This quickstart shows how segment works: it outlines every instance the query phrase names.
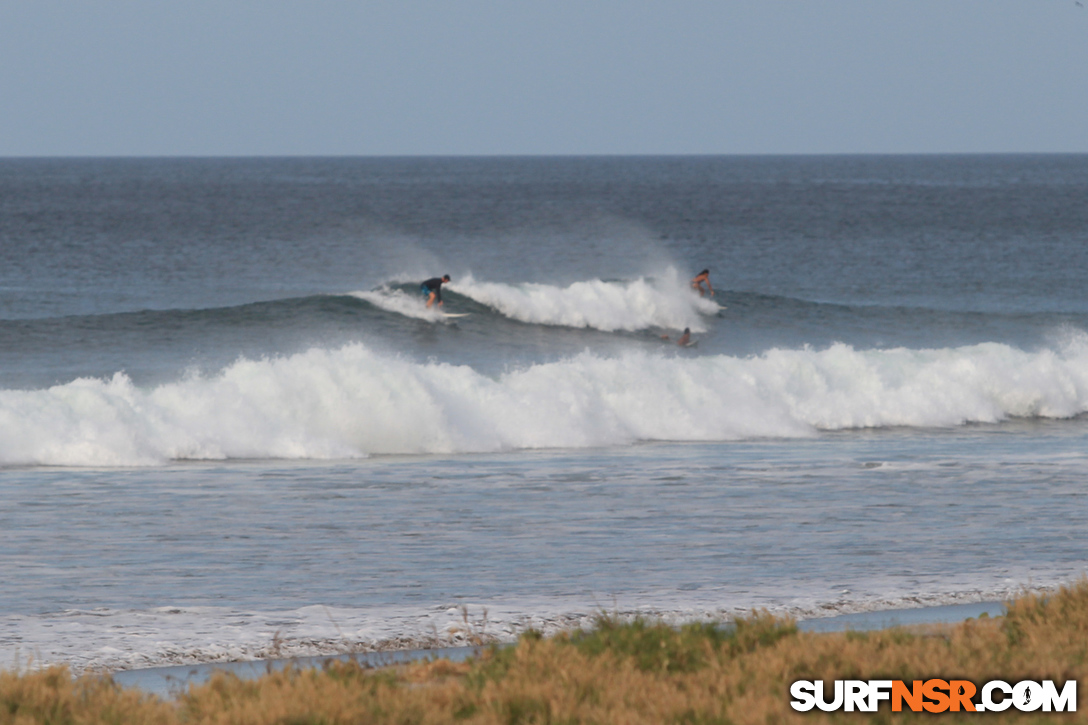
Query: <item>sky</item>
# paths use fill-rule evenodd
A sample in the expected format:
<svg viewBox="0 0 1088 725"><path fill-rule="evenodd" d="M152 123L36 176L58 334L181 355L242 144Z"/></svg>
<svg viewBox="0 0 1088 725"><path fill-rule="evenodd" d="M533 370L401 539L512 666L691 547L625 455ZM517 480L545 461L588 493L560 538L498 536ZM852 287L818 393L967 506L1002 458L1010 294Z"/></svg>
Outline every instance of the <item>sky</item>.
<svg viewBox="0 0 1088 725"><path fill-rule="evenodd" d="M941 153L1088 153L1088 9L1074 0L216 0L0 0L0 156L487 155Z"/></svg>

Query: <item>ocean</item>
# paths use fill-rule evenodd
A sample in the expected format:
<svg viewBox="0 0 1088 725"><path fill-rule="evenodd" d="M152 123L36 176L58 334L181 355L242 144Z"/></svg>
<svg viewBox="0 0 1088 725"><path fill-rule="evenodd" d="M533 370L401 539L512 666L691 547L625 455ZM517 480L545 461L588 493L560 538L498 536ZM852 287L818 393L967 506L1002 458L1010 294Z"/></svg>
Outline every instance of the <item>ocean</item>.
<svg viewBox="0 0 1088 725"><path fill-rule="evenodd" d="M0 669L65 663L78 671L455 644L586 624L601 613L638 614L675 621L729 618L758 608L800 618L1002 599L1075 581L1086 570L1088 507L1088 155L923 156L466 158L0 159ZM441 312L424 306L419 283L449 273ZM716 294L699 296L689 280L706 267ZM697 345L675 344L686 327Z"/></svg>

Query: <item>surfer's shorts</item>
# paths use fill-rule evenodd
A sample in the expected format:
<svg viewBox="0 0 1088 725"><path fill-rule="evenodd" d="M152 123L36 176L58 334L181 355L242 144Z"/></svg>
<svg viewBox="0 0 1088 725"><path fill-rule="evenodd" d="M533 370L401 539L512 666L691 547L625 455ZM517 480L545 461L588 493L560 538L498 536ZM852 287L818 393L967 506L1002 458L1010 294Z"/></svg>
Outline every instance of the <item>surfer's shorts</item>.
<svg viewBox="0 0 1088 725"><path fill-rule="evenodd" d="M428 296L432 292L431 291L427 286L423 285L421 287L421 292L423 296Z"/></svg>

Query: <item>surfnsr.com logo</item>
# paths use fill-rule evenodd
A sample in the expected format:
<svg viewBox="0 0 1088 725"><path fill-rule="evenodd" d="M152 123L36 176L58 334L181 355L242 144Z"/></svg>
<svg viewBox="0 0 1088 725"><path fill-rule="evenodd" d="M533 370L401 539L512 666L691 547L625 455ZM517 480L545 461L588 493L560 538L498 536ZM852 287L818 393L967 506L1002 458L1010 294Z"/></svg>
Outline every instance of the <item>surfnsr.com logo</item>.
<svg viewBox="0 0 1088 725"><path fill-rule="evenodd" d="M1012 684L999 680L990 681L979 687L967 680L915 680L909 685L901 680L835 680L830 699L825 699L824 681L797 680L790 687L792 709L805 713L815 708L827 712L840 711L876 712L883 701L889 702L892 712L901 712L905 709L915 712L1002 712L1012 707L1022 712L1075 712L1077 708L1077 681L1069 680L1059 689L1052 680L1033 681L1027 680Z"/></svg>

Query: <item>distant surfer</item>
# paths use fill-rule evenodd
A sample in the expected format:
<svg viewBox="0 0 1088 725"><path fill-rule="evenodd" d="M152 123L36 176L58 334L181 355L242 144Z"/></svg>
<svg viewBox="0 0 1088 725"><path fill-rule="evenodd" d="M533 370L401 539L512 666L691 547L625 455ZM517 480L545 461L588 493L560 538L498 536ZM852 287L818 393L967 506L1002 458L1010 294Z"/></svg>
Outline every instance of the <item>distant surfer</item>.
<svg viewBox="0 0 1088 725"><path fill-rule="evenodd" d="M709 279L709 269L705 269L692 279L691 284L692 288L698 291L701 296L705 296L707 292L713 297L715 293ZM707 285L704 290L703 284Z"/></svg>
<svg viewBox="0 0 1088 725"><path fill-rule="evenodd" d="M428 297L425 307L430 308L435 303L440 306L443 305L441 293L441 285L450 281L451 277L447 274L440 278L438 277L432 278L425 281L421 284L421 293Z"/></svg>
<svg viewBox="0 0 1088 725"><path fill-rule="evenodd" d="M691 329L686 327L677 342L678 345L684 347L695 345L691 340ZM665 341L670 341L670 336L667 334L663 334L659 337Z"/></svg>

